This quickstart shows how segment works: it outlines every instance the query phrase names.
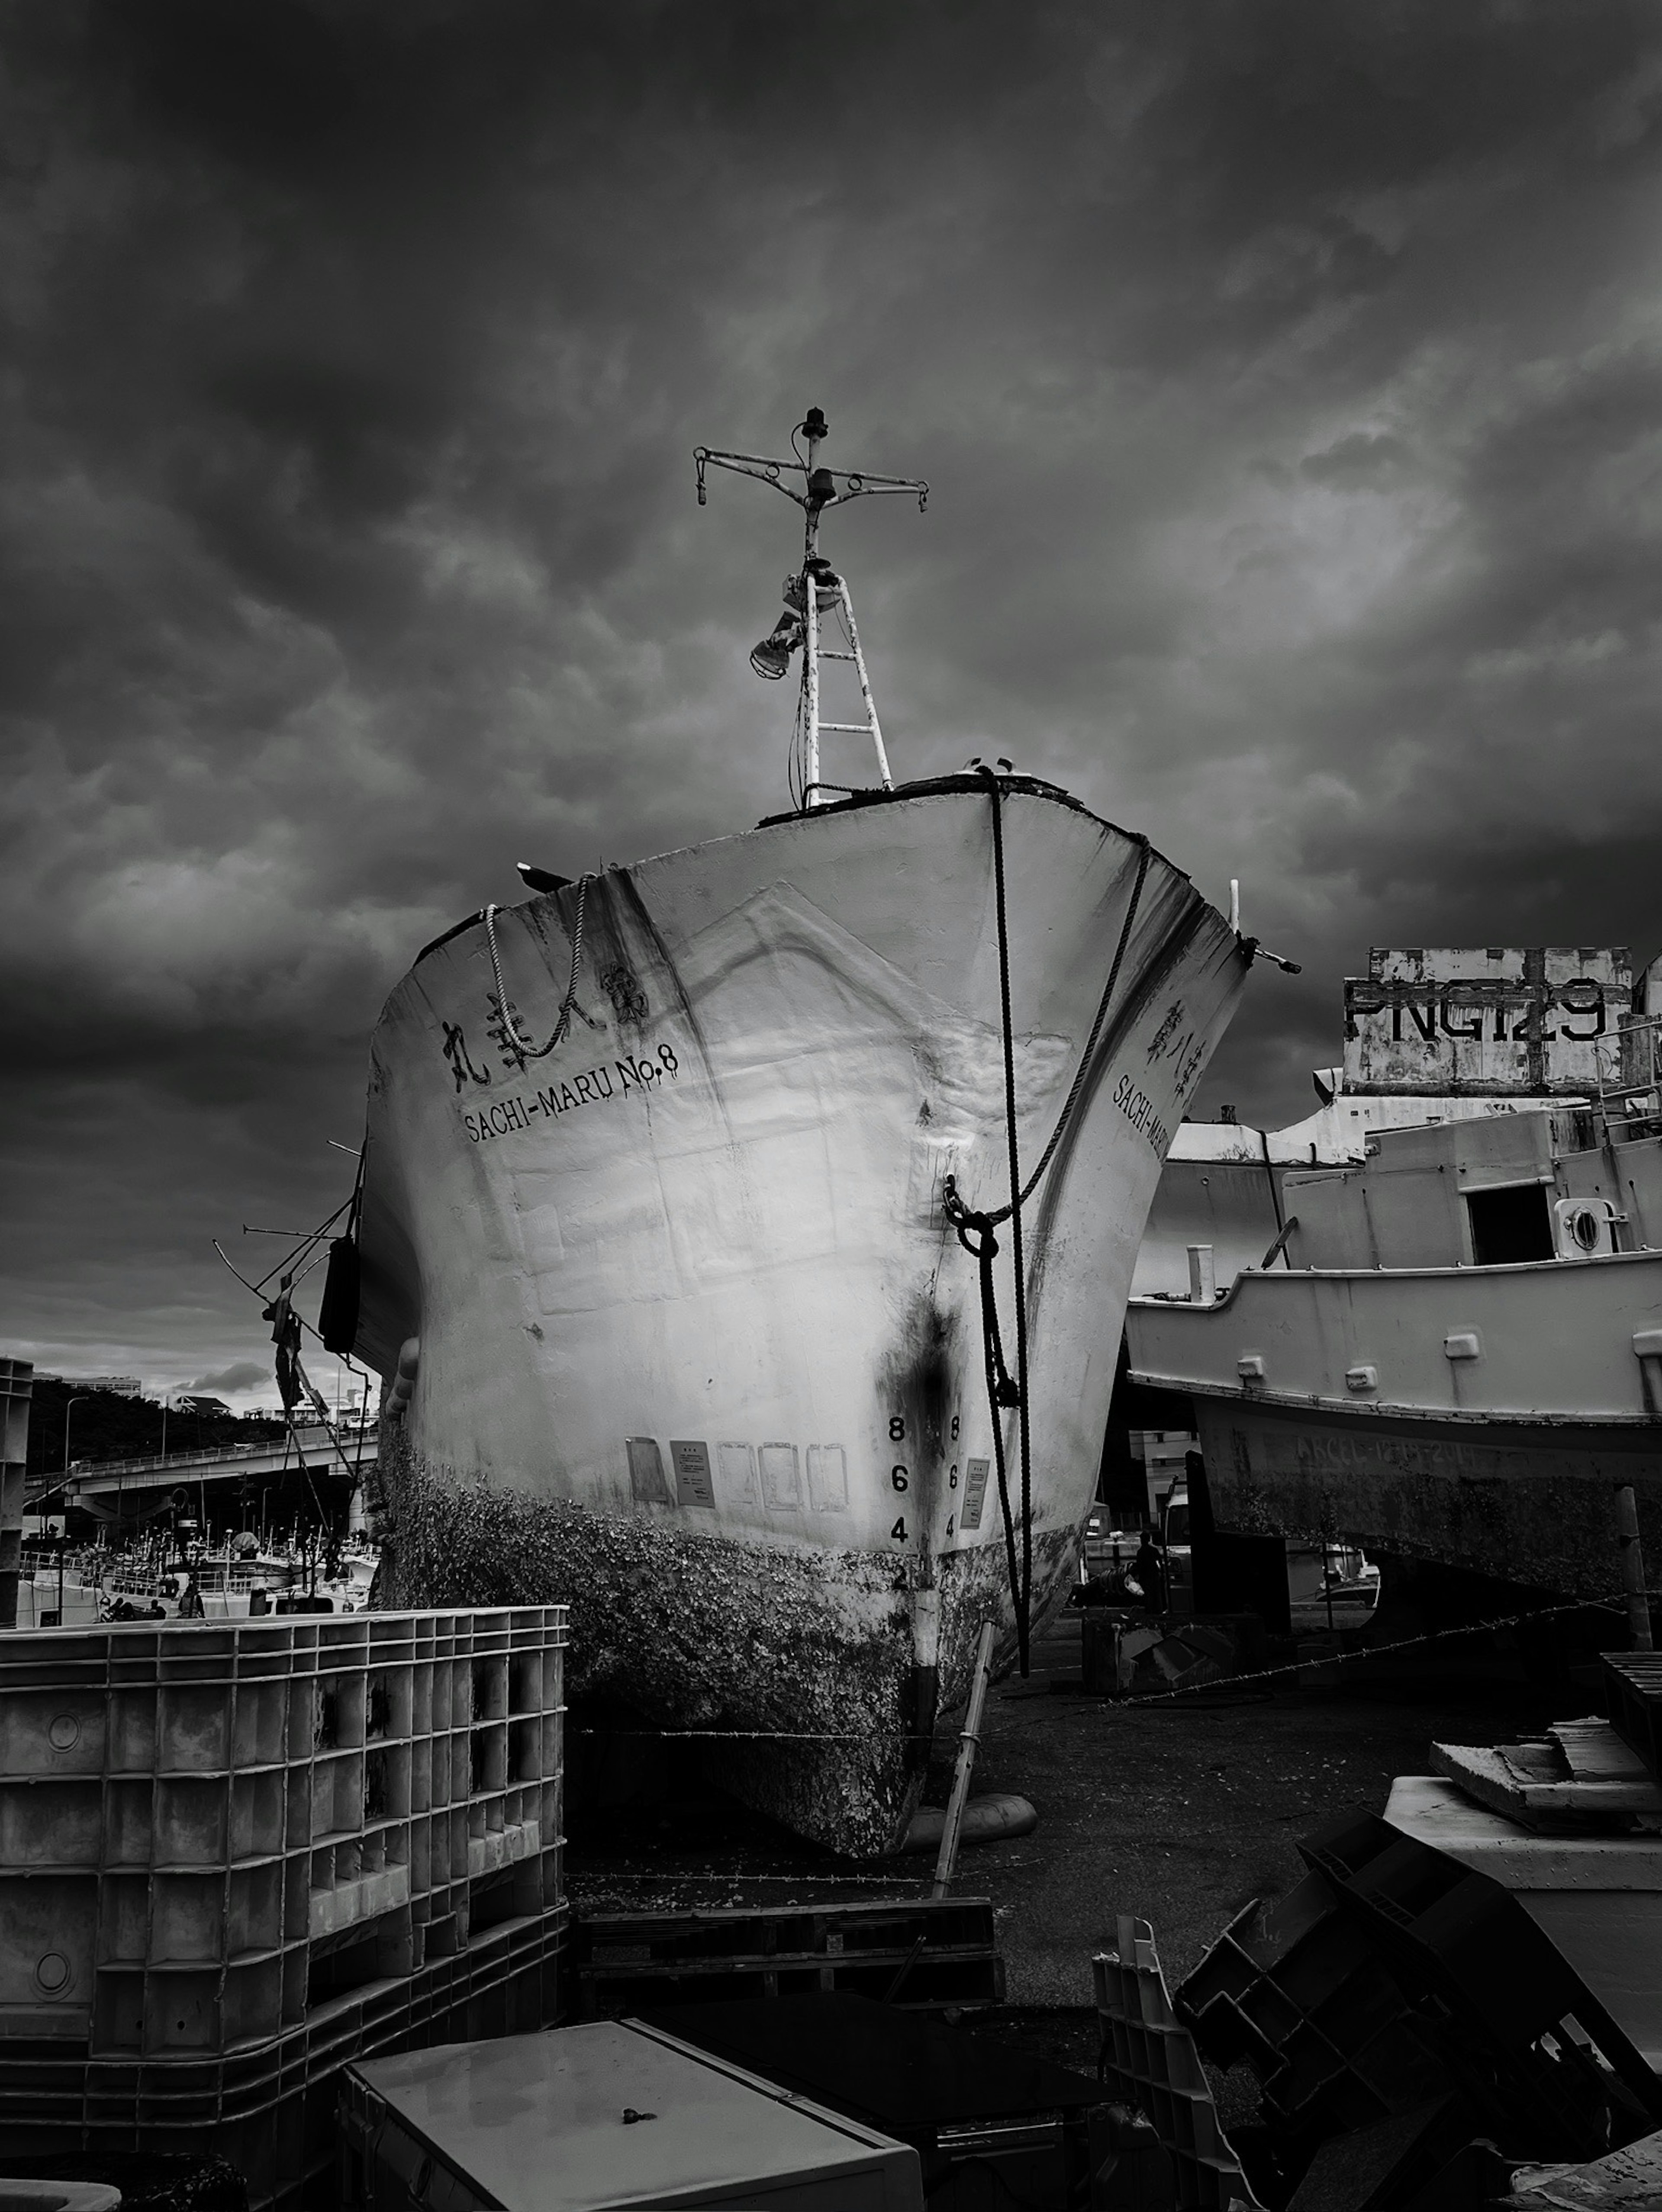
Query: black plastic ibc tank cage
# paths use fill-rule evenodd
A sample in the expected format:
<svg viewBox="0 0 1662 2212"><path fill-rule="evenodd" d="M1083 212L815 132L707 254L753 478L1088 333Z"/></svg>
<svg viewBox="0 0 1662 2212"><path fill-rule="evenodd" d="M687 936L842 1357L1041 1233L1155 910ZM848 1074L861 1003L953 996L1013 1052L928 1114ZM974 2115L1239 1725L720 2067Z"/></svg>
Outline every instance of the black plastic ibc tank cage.
<svg viewBox="0 0 1662 2212"><path fill-rule="evenodd" d="M213 2146L245 2171L254 2207L290 2204L332 2159L338 2069L357 2057L542 2027L557 2017L566 1915L562 1880L565 1607L550 1606L58 1630L0 1637L0 2162L77 2148L161 2151Z"/></svg>

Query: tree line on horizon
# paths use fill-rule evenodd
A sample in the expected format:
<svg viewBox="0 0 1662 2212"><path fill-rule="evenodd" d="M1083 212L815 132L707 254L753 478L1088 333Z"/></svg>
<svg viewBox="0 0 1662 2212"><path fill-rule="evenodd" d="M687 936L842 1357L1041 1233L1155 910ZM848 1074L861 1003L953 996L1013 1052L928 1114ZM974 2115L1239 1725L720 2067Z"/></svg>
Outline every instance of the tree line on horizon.
<svg viewBox="0 0 1662 2212"><path fill-rule="evenodd" d="M36 1377L32 1387L27 1470L31 1481L64 1472L65 1415L70 1399L76 1400L70 1422L69 1454L71 1462L158 1455L165 1441L168 1455L277 1438L285 1433L283 1420L255 1414L202 1414L165 1408L159 1399L129 1397L110 1389L88 1390L79 1385Z"/></svg>

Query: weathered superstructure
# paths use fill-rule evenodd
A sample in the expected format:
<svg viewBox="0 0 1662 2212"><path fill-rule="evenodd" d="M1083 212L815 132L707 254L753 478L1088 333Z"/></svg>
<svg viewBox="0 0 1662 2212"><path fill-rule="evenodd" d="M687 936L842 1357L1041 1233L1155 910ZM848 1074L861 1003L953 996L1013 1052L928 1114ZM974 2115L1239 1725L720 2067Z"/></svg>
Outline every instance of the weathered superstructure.
<svg viewBox="0 0 1662 2212"><path fill-rule="evenodd" d="M1647 1031L1631 1026L1636 1009L1633 965L1628 948L1373 949L1367 977L1345 979L1343 1087L1352 1096L1580 1096L1653 1079Z"/></svg>

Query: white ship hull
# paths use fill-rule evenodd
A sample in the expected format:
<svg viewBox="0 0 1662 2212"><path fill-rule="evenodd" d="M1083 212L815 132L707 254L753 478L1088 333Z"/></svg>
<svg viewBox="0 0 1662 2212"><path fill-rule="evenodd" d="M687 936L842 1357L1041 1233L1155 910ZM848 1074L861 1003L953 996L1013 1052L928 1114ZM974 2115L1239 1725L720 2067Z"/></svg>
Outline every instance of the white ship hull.
<svg viewBox="0 0 1662 2212"><path fill-rule="evenodd" d="M991 1211L1009 1197L991 803L984 783L962 776L871 803L831 808L604 875L588 884L571 1032L546 1052L571 973L575 887L498 915L496 939L518 1038L502 1022L485 927L470 925L430 949L390 999L374 1037L362 1220L360 1352L390 1377L407 1342L408 1404L384 1424L386 1603L569 1601L575 1687L618 1693L656 1725L712 1732L728 1784L807 1835L859 1853L894 1849L904 1831L936 1705L960 1698L979 1623L994 1614L1008 1651L1014 1625L984 1369L979 1273L941 1210L949 1174L970 1206ZM1120 970L1074 1113L1025 1214L1035 1619L1062 1592L1096 1478L1126 1294L1166 1146L1239 994L1251 952L1169 863L1151 855L1127 930L1143 848L1050 787L1009 781L1003 803L1018 1135L1026 1172L1061 1117L1123 933ZM1006 1348L1015 1364L1008 1230L995 1267ZM1017 1418L1002 1413L1014 1478Z"/></svg>
<svg viewBox="0 0 1662 2212"><path fill-rule="evenodd" d="M1662 1252L1646 1250L1587 1259L1488 1267L1245 1272L1212 1307L1136 1298L1126 1314L1132 1380L1191 1398L1216 1519L1232 1528L1310 1536L1331 1527L1369 1547L1575 1595L1609 1597L1618 1580L1615 1489L1633 1486L1647 1546L1662 1540Z"/></svg>

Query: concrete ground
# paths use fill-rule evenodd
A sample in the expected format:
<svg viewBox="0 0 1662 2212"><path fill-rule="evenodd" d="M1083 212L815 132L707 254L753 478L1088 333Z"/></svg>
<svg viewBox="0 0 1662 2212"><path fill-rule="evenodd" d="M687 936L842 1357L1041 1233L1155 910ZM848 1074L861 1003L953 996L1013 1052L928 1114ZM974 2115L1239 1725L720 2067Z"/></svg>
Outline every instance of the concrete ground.
<svg viewBox="0 0 1662 2212"><path fill-rule="evenodd" d="M1154 1705L1110 1704L1082 1693L1078 1616L1068 1615L1036 1642L1029 1680L1006 1680L990 1693L974 1789L1026 1796L1040 1813L1032 1836L965 1852L957 1891L993 1899L1006 1965L1008 2028L1059 2057L1094 2063L1092 1955L1114 1945L1117 1914L1151 1921L1169 1980L1178 1981L1246 1901L1281 1894L1300 1877L1297 1839L1349 1809L1382 1810L1394 1775L1428 1771L1431 1741L1509 1741L1546 1717L1504 1639L1488 1637L1368 1666L1364 1679L1329 1691L1245 1686ZM926 1856L871 1865L837 1862L699 1789L684 1769L679 1783L606 1814L574 1814L568 1876L574 1901L602 1909L800 1902L926 1893L933 1867ZM956 1741L948 1733L937 1741L928 1796L944 1803Z"/></svg>
<svg viewBox="0 0 1662 2212"><path fill-rule="evenodd" d="M1037 1642L1029 1682L1008 1681L994 1692L974 1782L977 1790L1014 1790L1039 1808L1040 1827L1030 1838L965 1855L964 1885L994 1897L1005 1954L1008 2002L1027 2009L1090 2005L1093 1954L1115 1946L1117 1916L1128 1913L1151 1922L1169 1982L1186 1975L1230 1918L1251 1899L1279 1897L1301 1875L1297 1840L1348 1810L1382 1812L1394 1776L1428 1771L1431 1741L1509 1741L1542 1717L1519 1672L1490 1650L1318 1691L1287 1683L1141 1705L1109 1703L1079 1693L1079 1621L1074 1615Z"/></svg>

